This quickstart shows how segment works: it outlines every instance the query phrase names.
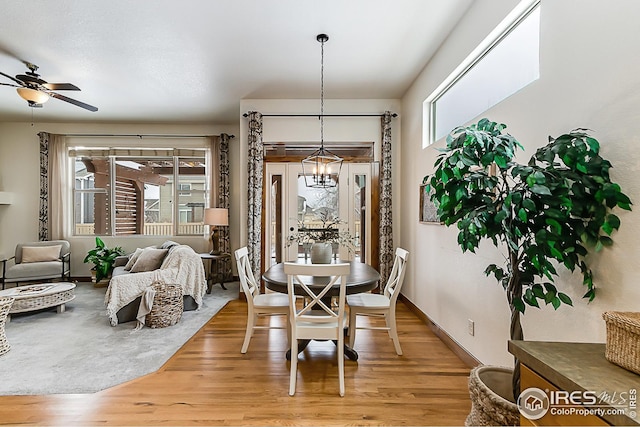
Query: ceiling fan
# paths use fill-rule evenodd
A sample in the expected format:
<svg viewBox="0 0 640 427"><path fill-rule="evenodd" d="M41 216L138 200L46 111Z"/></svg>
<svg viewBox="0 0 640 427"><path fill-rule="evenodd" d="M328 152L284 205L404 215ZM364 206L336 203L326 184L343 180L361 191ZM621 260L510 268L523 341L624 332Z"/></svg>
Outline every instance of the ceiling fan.
<svg viewBox="0 0 640 427"><path fill-rule="evenodd" d="M0 71L0 75L4 76L15 83L4 83L0 82L0 85L14 87L16 87L19 95L28 102L28 106L39 108L51 97L67 102L93 112L97 111L98 108L74 99L58 94L53 90L68 90L81 91L78 87L70 83L49 83L39 77L41 76L36 73L39 67L29 62L23 62L29 70L24 74L19 74L13 77Z"/></svg>

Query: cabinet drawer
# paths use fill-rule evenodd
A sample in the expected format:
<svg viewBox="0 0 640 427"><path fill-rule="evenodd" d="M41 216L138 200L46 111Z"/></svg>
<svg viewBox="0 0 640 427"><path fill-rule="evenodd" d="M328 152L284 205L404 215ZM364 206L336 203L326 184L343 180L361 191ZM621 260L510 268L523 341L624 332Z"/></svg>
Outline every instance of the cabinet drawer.
<svg viewBox="0 0 640 427"><path fill-rule="evenodd" d="M594 415L585 416L576 414L566 415L554 415L550 411L541 418L537 420L529 420L521 415L521 425L552 426L607 426L609 424L599 417ZM531 387L535 387L543 390L558 391L559 389L545 379L534 372L524 364L521 364L521 391Z"/></svg>

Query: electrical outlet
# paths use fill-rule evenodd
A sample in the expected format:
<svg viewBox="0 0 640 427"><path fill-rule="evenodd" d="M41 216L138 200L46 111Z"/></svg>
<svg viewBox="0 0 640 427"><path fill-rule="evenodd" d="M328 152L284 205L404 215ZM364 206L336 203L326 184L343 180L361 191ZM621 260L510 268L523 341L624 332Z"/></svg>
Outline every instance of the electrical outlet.
<svg viewBox="0 0 640 427"><path fill-rule="evenodd" d="M468 319L468 334L472 336L474 336L474 321L470 319Z"/></svg>

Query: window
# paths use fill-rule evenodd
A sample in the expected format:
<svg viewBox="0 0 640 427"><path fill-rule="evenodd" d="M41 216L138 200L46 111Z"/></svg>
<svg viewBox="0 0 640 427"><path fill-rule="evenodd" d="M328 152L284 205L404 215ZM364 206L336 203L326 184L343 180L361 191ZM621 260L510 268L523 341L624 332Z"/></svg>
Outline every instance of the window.
<svg viewBox="0 0 640 427"><path fill-rule="evenodd" d="M208 187L206 177L206 151L202 149L191 150L179 149L128 150L124 149L88 149L72 148L69 153L74 163L74 235L202 235L204 231L202 221L208 195Z"/></svg>
<svg viewBox="0 0 640 427"><path fill-rule="evenodd" d="M180 183L179 186L179 195L182 196L188 196L190 195L191 185L190 183Z"/></svg>
<svg viewBox="0 0 640 427"><path fill-rule="evenodd" d="M445 80L423 103L423 148L446 135L457 126L463 125L539 78L539 48L540 14L539 0L523 0L469 56Z"/></svg>

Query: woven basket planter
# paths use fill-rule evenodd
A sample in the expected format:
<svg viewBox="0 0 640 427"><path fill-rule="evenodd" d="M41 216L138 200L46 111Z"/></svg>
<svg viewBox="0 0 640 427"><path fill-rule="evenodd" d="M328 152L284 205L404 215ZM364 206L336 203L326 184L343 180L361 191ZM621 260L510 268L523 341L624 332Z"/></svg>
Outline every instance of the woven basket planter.
<svg viewBox="0 0 640 427"><path fill-rule="evenodd" d="M5 326L7 317L14 301L13 298L2 297L4 298L0 298L0 356L8 352L11 348L6 338L5 331Z"/></svg>
<svg viewBox="0 0 640 427"><path fill-rule="evenodd" d="M180 320L183 312L183 293L181 285L173 284L167 284L156 282L150 286L155 290L155 294L151 311L146 315L145 324L151 328L162 328L174 325Z"/></svg>
<svg viewBox="0 0 640 427"><path fill-rule="evenodd" d="M606 323L606 335L605 358L611 362L635 373L640 375L640 312L604 312L603 317Z"/></svg>
<svg viewBox="0 0 640 427"><path fill-rule="evenodd" d="M512 394L511 385L513 370L507 368L492 366L479 366L470 371L469 384L469 391L472 404L471 411L465 421L465 426L509 426L520 425L520 414L517 405L503 396Z"/></svg>

